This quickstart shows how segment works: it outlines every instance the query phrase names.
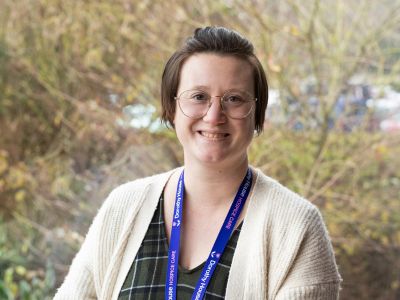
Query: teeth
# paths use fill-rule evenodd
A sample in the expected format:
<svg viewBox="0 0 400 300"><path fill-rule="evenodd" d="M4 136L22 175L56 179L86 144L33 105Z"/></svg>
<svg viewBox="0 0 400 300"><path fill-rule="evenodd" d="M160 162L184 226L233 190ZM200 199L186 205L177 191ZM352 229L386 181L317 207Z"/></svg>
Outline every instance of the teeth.
<svg viewBox="0 0 400 300"><path fill-rule="evenodd" d="M202 131L200 132L202 136L209 138L216 139L225 137L228 134L222 133L211 133Z"/></svg>

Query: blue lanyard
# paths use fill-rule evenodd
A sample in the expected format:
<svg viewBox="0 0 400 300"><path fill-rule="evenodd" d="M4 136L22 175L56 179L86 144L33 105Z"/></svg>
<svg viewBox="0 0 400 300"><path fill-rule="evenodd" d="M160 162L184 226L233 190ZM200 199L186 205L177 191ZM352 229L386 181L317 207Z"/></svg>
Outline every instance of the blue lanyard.
<svg viewBox="0 0 400 300"><path fill-rule="evenodd" d="M247 198L249 194L252 181L252 173L249 168L242 182L221 228L203 269L192 296L192 300L199 300L203 299L209 282L235 226ZM184 171L182 171L178 181L172 225L169 251L168 254L168 263L165 294L165 300L176 300L176 293L178 269L180 238L180 231L182 219L184 188Z"/></svg>

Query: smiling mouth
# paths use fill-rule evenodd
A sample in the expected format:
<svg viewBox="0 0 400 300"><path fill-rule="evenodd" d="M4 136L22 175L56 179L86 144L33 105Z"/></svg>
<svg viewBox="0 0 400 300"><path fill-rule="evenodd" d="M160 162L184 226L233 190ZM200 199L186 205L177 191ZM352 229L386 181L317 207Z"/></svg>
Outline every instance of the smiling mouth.
<svg viewBox="0 0 400 300"><path fill-rule="evenodd" d="M229 134L227 133L213 133L202 131L198 131L199 134L206 138L216 140L223 139L229 136Z"/></svg>

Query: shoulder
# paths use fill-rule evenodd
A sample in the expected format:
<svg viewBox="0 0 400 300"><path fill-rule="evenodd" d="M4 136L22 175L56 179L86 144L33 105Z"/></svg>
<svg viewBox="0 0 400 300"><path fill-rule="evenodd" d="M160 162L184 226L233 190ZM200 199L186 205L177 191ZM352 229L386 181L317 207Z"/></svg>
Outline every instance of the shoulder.
<svg viewBox="0 0 400 300"><path fill-rule="evenodd" d="M107 241L108 246L112 249L116 245L128 226L135 220L139 212L149 211L153 209L153 203L157 203L158 198L163 188L163 185L173 171L167 172L125 183L113 189L100 208L93 222L91 227L95 234L97 241Z"/></svg>
<svg viewBox="0 0 400 300"><path fill-rule="evenodd" d="M135 180L122 184L112 190L102 205L96 217L103 221L99 221L102 225L102 227L118 228L119 230L123 228L125 223L129 223L143 206L142 204L147 200L151 198L159 197L166 182L171 175L176 169L174 170Z"/></svg>
<svg viewBox="0 0 400 300"><path fill-rule="evenodd" d="M117 207L121 204L131 204L138 201L138 196L139 198L143 195L156 190L162 190L166 182L173 172L178 169L173 169L173 170L143 178L137 179L120 185L112 190L106 200L103 206L110 207Z"/></svg>
<svg viewBox="0 0 400 300"><path fill-rule="evenodd" d="M257 177L254 190L254 197L260 206L262 206L267 214L272 215L277 220L286 221L292 224L301 222L305 225L311 225L315 223L318 223L321 218L320 212L316 206L306 199L295 192L284 186L276 180L264 174L261 170L257 169Z"/></svg>
<svg viewBox="0 0 400 300"><path fill-rule="evenodd" d="M340 277L336 264L333 250L329 235L319 209L312 203L303 197L284 186L277 181L257 170L258 174L255 199L256 197L261 213L263 236L263 246L267 249L270 256L270 268L275 271L282 270L286 277L283 290L298 286L306 286L330 282L340 282ZM271 282L278 282L283 279L271 274Z"/></svg>
<svg viewBox="0 0 400 300"><path fill-rule="evenodd" d="M109 197L120 197L126 194L137 192L143 192L151 186L156 186L159 184L161 185L170 175L174 170L170 170L170 171L142 178L131 181L125 183L120 185L112 190Z"/></svg>

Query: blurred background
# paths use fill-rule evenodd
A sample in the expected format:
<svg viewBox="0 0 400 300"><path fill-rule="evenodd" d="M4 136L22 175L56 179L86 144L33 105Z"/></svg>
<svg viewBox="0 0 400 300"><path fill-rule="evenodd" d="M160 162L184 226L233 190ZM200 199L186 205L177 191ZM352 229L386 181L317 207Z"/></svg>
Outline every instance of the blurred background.
<svg viewBox="0 0 400 300"><path fill-rule="evenodd" d="M173 52L197 26L222 25L236 30L251 40L268 75L270 96L264 133L254 139L250 152L251 163L305 197L318 206L325 218L333 243L340 272L344 279L341 299L400 299L400 1L310 0L259 1L213 0L117 1L0 0L0 299L50 299L63 279L95 213L111 189L124 182L179 166L182 162L182 153L173 131L160 124L160 82L163 66Z"/></svg>

